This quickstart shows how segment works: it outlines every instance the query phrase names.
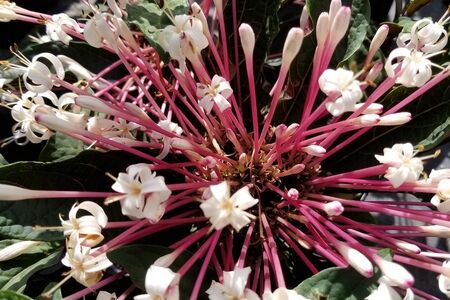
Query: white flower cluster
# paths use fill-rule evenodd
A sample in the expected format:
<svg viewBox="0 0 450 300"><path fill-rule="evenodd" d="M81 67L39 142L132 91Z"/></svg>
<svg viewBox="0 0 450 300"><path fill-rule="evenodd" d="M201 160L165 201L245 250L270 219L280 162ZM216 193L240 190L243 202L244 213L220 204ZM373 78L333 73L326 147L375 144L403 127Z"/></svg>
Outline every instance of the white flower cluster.
<svg viewBox="0 0 450 300"><path fill-rule="evenodd" d="M106 252L94 254L99 248L92 248L100 244L104 237L101 232L108 222L107 216L102 208L96 203L89 201L85 201L79 204L77 202L71 209L68 216L69 220L64 220L60 217L66 238L66 253L61 263L72 269L67 274L85 286L92 286L100 280L102 276L102 271L113 265L106 256ZM80 210L88 213L81 216L77 216Z"/></svg>

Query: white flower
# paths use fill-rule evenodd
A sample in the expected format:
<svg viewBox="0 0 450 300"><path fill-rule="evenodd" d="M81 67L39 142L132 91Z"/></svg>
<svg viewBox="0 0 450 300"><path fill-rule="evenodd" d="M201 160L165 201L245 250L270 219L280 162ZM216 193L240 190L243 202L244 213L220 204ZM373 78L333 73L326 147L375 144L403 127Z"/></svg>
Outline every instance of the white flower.
<svg viewBox="0 0 450 300"><path fill-rule="evenodd" d="M338 68L337 70L329 69L325 70L320 77L319 80L320 89L328 96L335 96L338 98L325 104L326 108L334 117L348 111L353 111L356 104L363 96L360 86L360 82L354 79L354 75L352 71L346 70L342 68Z"/></svg>
<svg viewBox="0 0 450 300"><path fill-rule="evenodd" d="M450 212L450 179L443 179L439 181L437 188L437 194L432 197L431 202L434 206L436 206L439 211L445 213Z"/></svg>
<svg viewBox="0 0 450 300"><path fill-rule="evenodd" d="M70 27L74 30L78 32L82 32L82 30L76 21L63 13L52 15L51 20L46 20L46 34L54 41L60 41L67 45L73 39L65 32L64 27Z"/></svg>
<svg viewBox="0 0 450 300"><path fill-rule="evenodd" d="M200 52L200 51L208 46L208 41L203 32L203 26L201 20L188 15L176 15L173 20L175 25L169 25L162 30L158 36L162 48L170 54L171 58L179 62L180 68L183 72L185 68L185 61L186 57L197 56Z"/></svg>
<svg viewBox="0 0 450 300"><path fill-rule="evenodd" d="M54 76L56 75L58 79L63 80L65 75L64 69L62 64L60 60L54 55L49 53L42 53L33 57L31 61L27 67L22 67L24 70L23 79L25 87L30 91L38 93L42 93L51 90L55 82ZM38 60L41 58L46 59L54 69L57 73L55 74L52 73L47 65ZM27 80L30 79L31 83Z"/></svg>
<svg viewBox="0 0 450 300"><path fill-rule="evenodd" d="M355 249L350 247L345 243L341 242L337 242L335 245L336 248L349 264L362 275L366 277L371 277L373 274L373 268L372 264L368 258L359 251Z"/></svg>
<svg viewBox="0 0 450 300"><path fill-rule="evenodd" d="M441 273L438 277L438 282L439 290L443 293L449 298L450 298L450 279L449 277L442 274ZM442 266L445 268L450 268L450 261L445 261Z"/></svg>
<svg viewBox="0 0 450 300"><path fill-rule="evenodd" d="M323 156L326 152L326 149L321 146L317 145L307 145L309 146L302 147L302 151L310 155L319 157Z"/></svg>
<svg viewBox="0 0 450 300"><path fill-rule="evenodd" d="M402 266L394 262L388 261L377 256L373 258L379 267L384 276L383 277L384 282L392 286L399 286L405 288L411 287L414 283L414 279L412 275Z"/></svg>
<svg viewBox="0 0 450 300"><path fill-rule="evenodd" d="M35 93L28 92L22 95L22 99L18 100L11 110L11 117L17 122L12 129L14 137L17 141L24 137L29 141L33 143L40 143L41 141L49 139L53 133L45 126L37 123L35 119L35 115L37 112L44 113L51 113L51 108L45 104L43 97L35 97Z"/></svg>
<svg viewBox="0 0 450 300"><path fill-rule="evenodd" d="M386 72L389 77L396 77L396 83L399 83L406 87L419 87L425 84L432 76L431 65L431 61L427 58L429 57L422 52L415 50L410 50L406 48L397 48L390 53L388 59L386 60L385 67ZM394 71L401 63L401 69L397 72ZM397 62L393 64L393 60L397 60Z"/></svg>
<svg viewBox="0 0 450 300"><path fill-rule="evenodd" d="M115 17L106 13L96 14L90 19L86 23L83 34L87 43L92 46L98 48L103 47L104 43L112 47L113 49L118 50L118 43L119 33L116 28L112 28L110 23L107 21Z"/></svg>
<svg viewBox="0 0 450 300"><path fill-rule="evenodd" d="M421 159L414 157L415 153L412 144L408 143L404 144L396 144L391 148L383 148L383 155L375 155L376 158L380 163L390 165L386 172L385 177L391 182L392 186L396 188L406 182L413 182L417 181L423 169L423 163Z"/></svg>
<svg viewBox="0 0 450 300"><path fill-rule="evenodd" d="M432 169L429 175L428 181L429 181L432 183L438 183L443 179L450 179L450 169L440 169L438 170Z"/></svg>
<svg viewBox="0 0 450 300"><path fill-rule="evenodd" d="M175 273L168 268L152 265L147 271L145 279L145 289L148 294L139 295L134 297L135 300L154 300L158 299L165 300L179 300L179 287L180 275L177 273Z"/></svg>
<svg viewBox="0 0 450 300"><path fill-rule="evenodd" d="M396 292L394 288L383 282L380 282L380 283L377 289L373 291L370 295L365 298L365 300L414 300L414 294L411 289L407 289L405 297L403 298Z"/></svg>
<svg viewBox="0 0 450 300"><path fill-rule="evenodd" d="M163 159L169 152L171 148L172 138L169 137L159 132L155 131L153 131L150 135L153 139L160 140L161 140L163 144L163 148L161 152L157 157L159 159ZM168 132L173 133L178 136L182 135L183 130L178 124L170 121L171 120L165 119L167 120L162 120L158 122L158 126L162 129Z"/></svg>
<svg viewBox="0 0 450 300"><path fill-rule="evenodd" d="M227 99L232 95L233 91L230 86L229 82L222 77L215 74L212 79L210 84L197 83L197 89L196 93L197 97L201 98L199 101L199 105L204 108L207 113L210 113L213 107L214 103L216 103L221 113L222 112L231 106Z"/></svg>
<svg viewBox="0 0 450 300"><path fill-rule="evenodd" d="M236 300L260 300L259 296L253 291L247 288L245 288L247 283L248 277L251 271L250 267L242 268L235 267L234 271L227 272L223 272L223 283L219 283L215 281L213 281L210 287L206 292L211 300L227 300L231 299Z"/></svg>
<svg viewBox="0 0 450 300"><path fill-rule="evenodd" d="M70 275L77 281L86 287L90 287L99 281L102 276L102 272L113 264L107 259L106 252L95 256L91 255L98 249L82 246L79 242L76 237L75 237L68 240L66 248L67 248L67 252L61 262L66 266L71 268Z"/></svg>
<svg viewBox="0 0 450 300"><path fill-rule="evenodd" d="M98 245L104 238L101 233L102 229L106 226L108 219L102 207L95 203L90 201L85 201L79 204L75 203L69 212L68 220L64 220L60 217L64 231L64 235L72 237L76 234L81 245L91 247ZM90 213L88 215L84 215L78 218L77 215L80 210Z"/></svg>
<svg viewBox="0 0 450 300"><path fill-rule="evenodd" d="M411 33L400 33L396 43L400 47L404 47L410 49L415 49L421 51L425 53L434 53L439 51L443 49L446 45L448 40L447 31L443 26L443 22L439 21L434 23L431 19L422 19L416 22L415 22L411 29Z"/></svg>
<svg viewBox="0 0 450 300"><path fill-rule="evenodd" d="M14 243L1 249L0 250L0 262L12 259L26 252L38 244L42 242L40 241L18 241Z"/></svg>
<svg viewBox="0 0 450 300"><path fill-rule="evenodd" d="M216 185L212 185L207 189L206 189L203 196L206 200L200 206L204 214L210 221L215 229L218 230L230 225L237 231L248 224L255 217L244 210L248 209L258 203L258 199L252 197L247 186L241 188L230 197L230 184L226 181L224 181Z"/></svg>
<svg viewBox="0 0 450 300"><path fill-rule="evenodd" d="M130 165L127 169L127 173L119 173L118 177L112 187L112 189L124 195L110 197L110 199L116 200L120 200L122 212L125 215L138 219L147 218L150 222L155 223L159 221L163 215L165 211L166 202L171 194L171 192L164 182L164 177L158 176L152 172L147 164Z"/></svg>
<svg viewBox="0 0 450 300"><path fill-rule="evenodd" d="M290 290L283 287L281 287L276 289L273 293L264 293L262 299L265 300L309 300L308 298L302 297L304 296L298 294L295 290Z"/></svg>

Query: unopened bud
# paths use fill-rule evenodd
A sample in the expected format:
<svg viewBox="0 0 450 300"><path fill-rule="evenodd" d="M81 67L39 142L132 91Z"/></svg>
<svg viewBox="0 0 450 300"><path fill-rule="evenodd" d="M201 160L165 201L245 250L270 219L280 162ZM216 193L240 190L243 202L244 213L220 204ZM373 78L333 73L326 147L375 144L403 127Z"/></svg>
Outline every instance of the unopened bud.
<svg viewBox="0 0 450 300"><path fill-rule="evenodd" d="M324 12L322 12L319 16L317 21L316 30L317 47L320 49L323 48L324 45L329 33L330 27L330 19L328 13Z"/></svg>
<svg viewBox="0 0 450 300"><path fill-rule="evenodd" d="M330 36L330 41L332 45L336 46L341 40L345 35L349 26L351 17L351 10L349 7L343 6L338 11L335 18L333 20L331 26L333 32Z"/></svg>
<svg viewBox="0 0 450 300"><path fill-rule="evenodd" d="M158 259L157 258L153 264L154 265L156 266L168 268L175 260L179 255L176 250L173 252L160 257Z"/></svg>
<svg viewBox="0 0 450 300"><path fill-rule="evenodd" d="M405 251L417 254L419 254L421 253L421 249L416 245L406 242L402 241L398 241L394 243L396 244L395 245Z"/></svg>
<svg viewBox="0 0 450 300"><path fill-rule="evenodd" d="M274 133L277 139L279 139L284 136L285 133L287 129L287 126L283 124L278 125L275 129L274 132Z"/></svg>
<svg viewBox="0 0 450 300"><path fill-rule="evenodd" d="M391 126L402 125L410 121L411 119L411 114L408 112L398 112L400 113L395 113L380 117L380 122L376 125L383 126Z"/></svg>
<svg viewBox="0 0 450 300"><path fill-rule="evenodd" d="M382 272L387 278L390 282L398 286L405 288L411 287L414 283L414 279L412 275L402 266L396 263L385 260L378 256L374 256L375 263L377 264Z"/></svg>
<svg viewBox="0 0 450 300"><path fill-rule="evenodd" d="M194 150L191 143L187 140L183 138L179 138L176 137L172 138L171 139L171 144L172 148L182 150Z"/></svg>
<svg viewBox="0 0 450 300"><path fill-rule="evenodd" d="M326 149L318 145L308 145L310 146L303 147L302 150L303 151L310 155L315 156L321 157L322 156L326 153Z"/></svg>
<svg viewBox="0 0 450 300"><path fill-rule="evenodd" d="M382 113L383 109L383 105L381 104L376 103L372 103L361 113L364 114L378 114ZM365 104L363 103L358 103L360 104L356 104L354 108L354 111L358 110Z"/></svg>
<svg viewBox="0 0 450 300"><path fill-rule="evenodd" d="M304 33L302 29L300 28L291 28L286 38L283 49L282 56L282 64L281 68L289 68L294 58L295 58L299 51L301 47L303 41Z"/></svg>
<svg viewBox="0 0 450 300"><path fill-rule="evenodd" d="M297 164L295 165L289 169L278 174L277 177L281 177L293 175L301 173L305 168L305 165L303 164Z"/></svg>
<svg viewBox="0 0 450 300"><path fill-rule="evenodd" d="M371 262L367 257L357 250L348 246L346 243L338 242L334 245L339 252L350 265L362 275L366 277L371 277L373 274L373 266Z"/></svg>
<svg viewBox="0 0 450 300"><path fill-rule="evenodd" d="M338 201L331 201L333 202L326 203L323 208L325 212L326 212L328 216L337 216L341 215L344 211L344 208L342 204Z"/></svg>
<svg viewBox="0 0 450 300"><path fill-rule="evenodd" d="M0 250L0 262L1 262L12 259L26 252L36 245L42 242L38 241L20 241L6 247Z"/></svg>
<svg viewBox="0 0 450 300"><path fill-rule="evenodd" d="M332 22L336 16L340 8L341 10L342 5L341 0L332 0L330 4L329 13L330 21Z"/></svg>
<svg viewBox="0 0 450 300"><path fill-rule="evenodd" d="M304 6L303 7L302 12L300 18L300 27L303 31L304 30L306 36L311 31L309 23L310 16L308 7L306 5Z"/></svg>
<svg viewBox="0 0 450 300"><path fill-rule="evenodd" d="M421 226L419 227L422 232L426 233L431 236L438 237L446 238L450 238L450 228L444 226L438 225L430 225L426 226Z"/></svg>
<svg viewBox="0 0 450 300"><path fill-rule="evenodd" d="M151 121L151 118L139 107L136 104L128 102L124 102L126 103L123 103L127 111L138 118L143 120L150 121Z"/></svg>
<svg viewBox="0 0 450 300"><path fill-rule="evenodd" d="M108 114L113 114L117 111L102 101L96 98L91 96L87 96L83 95L84 96L79 96L75 98L75 104L76 104L81 107L86 108L93 111Z"/></svg>
<svg viewBox="0 0 450 300"><path fill-rule="evenodd" d="M217 162L214 158L210 156L207 156L203 158L201 162L201 165L206 167L209 168L214 168L216 166Z"/></svg>
<svg viewBox="0 0 450 300"><path fill-rule="evenodd" d="M287 196L288 196L290 200L294 200L294 201L298 200L299 195L299 191L297 189L293 188L292 188L287 192Z"/></svg>
<svg viewBox="0 0 450 300"><path fill-rule="evenodd" d="M207 20L203 12L203 11L198 3L194 2L191 6L192 15L201 21L203 29L203 33L207 36L210 36L210 33L208 25Z"/></svg>
<svg viewBox="0 0 450 300"><path fill-rule="evenodd" d="M252 57L255 45L255 36L253 30L250 25L246 23L242 23L239 28L239 34L243 51L246 58L248 57Z"/></svg>
<svg viewBox="0 0 450 300"><path fill-rule="evenodd" d="M368 115L363 115L357 118L355 118L354 123L355 124L359 125L368 126L374 125L378 123L380 119L380 116L376 114L366 114Z"/></svg>
<svg viewBox="0 0 450 300"><path fill-rule="evenodd" d="M383 25L379 27L372 40L369 49L366 60L366 63L370 62L375 54L379 49L386 39L387 36L389 32L389 27L385 24L383 24Z"/></svg>

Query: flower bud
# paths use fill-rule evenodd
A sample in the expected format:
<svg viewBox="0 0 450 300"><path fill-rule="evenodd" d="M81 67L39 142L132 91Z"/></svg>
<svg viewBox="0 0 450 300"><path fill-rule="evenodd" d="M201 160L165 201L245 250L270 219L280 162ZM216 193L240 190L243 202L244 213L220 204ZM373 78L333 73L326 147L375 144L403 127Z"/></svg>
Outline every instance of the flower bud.
<svg viewBox="0 0 450 300"><path fill-rule="evenodd" d="M299 51L301 47L303 40L304 34L302 29L300 28L291 28L288 34L284 44L282 55L282 64L281 68L289 68L294 58L295 58Z"/></svg>
<svg viewBox="0 0 450 300"><path fill-rule="evenodd" d="M406 288L411 287L414 283L414 279L412 275L402 266L396 263L385 260L378 256L374 256L375 263L377 264L382 272L390 282L401 287Z"/></svg>
<svg viewBox="0 0 450 300"><path fill-rule="evenodd" d="M330 19L328 13L324 12L319 15L317 22L316 29L317 48L319 49L323 48L324 45L329 33L330 25Z"/></svg>
<svg viewBox="0 0 450 300"><path fill-rule="evenodd" d="M389 27L385 24L383 24L383 25L379 27L372 40L369 49L366 60L366 63L371 61L376 52L377 52L386 39L387 36L389 32Z"/></svg>
<svg viewBox="0 0 450 300"><path fill-rule="evenodd" d="M344 6L339 9L337 13L335 18L332 20L331 27L333 29L333 33L330 36L330 41L332 45L336 46L341 40L344 36L348 29L351 17L351 9L348 7Z"/></svg>
<svg viewBox="0 0 450 300"><path fill-rule="evenodd" d="M329 13L330 21L332 22L336 16L339 10L342 6L341 0L332 0L330 4Z"/></svg>
<svg viewBox="0 0 450 300"><path fill-rule="evenodd" d="M370 83L376 80L376 79L381 72L383 68L383 64L382 62L379 62L375 63L368 73L365 79L365 81Z"/></svg>
<svg viewBox="0 0 450 300"><path fill-rule="evenodd" d="M287 193L287 194L291 201L292 200L298 200L299 195L299 191L297 189L293 188L291 188Z"/></svg>
<svg viewBox="0 0 450 300"><path fill-rule="evenodd" d="M13 8L15 7L15 3L11 3L7 1L0 1L0 22L8 22L12 20L14 20L19 16L14 12Z"/></svg>
<svg viewBox="0 0 450 300"><path fill-rule="evenodd" d="M383 105L381 104L376 103L372 103L361 113L364 114L378 114L382 113L383 109ZM358 110L360 108L365 104L363 103L359 103L354 106L354 111Z"/></svg>
<svg viewBox="0 0 450 300"><path fill-rule="evenodd" d="M421 249L417 246L413 244L406 242L402 241L398 240L400 241L395 242L395 245L405 251L417 254L419 254L421 253Z"/></svg>
<svg viewBox="0 0 450 300"><path fill-rule="evenodd" d="M383 126L391 126L402 125L410 121L411 119L411 114L408 112L398 112L400 113L395 113L380 117L380 122L376 125Z"/></svg>
<svg viewBox="0 0 450 300"><path fill-rule="evenodd" d="M287 129L287 126L285 124L281 124L279 125L275 128L274 133L277 139L279 139L284 136L285 133Z"/></svg>
<svg viewBox="0 0 450 300"><path fill-rule="evenodd" d="M331 201L333 202L326 203L323 208L325 212L326 212L328 216L337 216L341 215L344 211L344 207L342 205L339 201Z"/></svg>
<svg viewBox="0 0 450 300"><path fill-rule="evenodd" d="M350 265L362 275L366 277L371 277L373 274L373 267L371 261L367 257L357 250L348 246L346 243L338 242L334 245L339 252Z"/></svg>
<svg viewBox="0 0 450 300"><path fill-rule="evenodd" d="M79 96L75 98L75 104L76 104L81 107L94 111L107 114L115 114L116 112L117 111L102 101L96 98L91 96L87 96L83 95L84 96Z"/></svg>
<svg viewBox="0 0 450 300"><path fill-rule="evenodd" d="M241 42L245 57L252 57L255 45L255 36L253 30L250 25L246 23L242 23L239 28L239 34Z"/></svg>
<svg viewBox="0 0 450 300"><path fill-rule="evenodd" d="M207 36L210 36L209 26L208 25L207 20L203 12L203 11L198 3L194 2L191 6L192 15L196 18L200 20L202 24L203 29L203 33Z"/></svg>
<svg viewBox="0 0 450 300"><path fill-rule="evenodd" d="M38 244L42 242L40 241L20 241L6 247L0 250L0 262L1 262L12 259L26 252L33 247Z"/></svg>
<svg viewBox="0 0 450 300"><path fill-rule="evenodd" d="M302 150L303 151L310 155L315 156L321 157L322 156L326 153L326 149L318 145L308 145L310 146L303 147Z"/></svg>
<svg viewBox="0 0 450 300"><path fill-rule="evenodd" d="M376 114L366 114L354 119L353 123L357 125L369 126L374 125L378 123L380 119L380 116Z"/></svg>

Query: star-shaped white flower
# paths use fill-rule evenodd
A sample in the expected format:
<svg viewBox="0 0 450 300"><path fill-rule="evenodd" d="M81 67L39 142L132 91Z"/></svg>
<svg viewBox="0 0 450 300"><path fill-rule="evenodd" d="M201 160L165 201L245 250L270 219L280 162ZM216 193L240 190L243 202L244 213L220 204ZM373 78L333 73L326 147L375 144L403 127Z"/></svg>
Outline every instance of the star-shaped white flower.
<svg viewBox="0 0 450 300"><path fill-rule="evenodd" d="M230 197L230 186L228 182L224 181L219 184L210 186L203 194L204 199L206 199L200 206L204 214L210 221L215 229L218 230L230 225L237 231L238 231L249 223L255 217L251 214L244 211L258 203L258 199L252 197L247 186L243 187L237 191Z"/></svg>
<svg viewBox="0 0 450 300"><path fill-rule="evenodd" d="M406 182L416 182L423 170L423 163L421 159L415 157L415 152L411 143L407 143L403 144L396 144L391 148L383 148L383 155L375 155L376 158L380 163L390 165L386 172L385 177L391 182L392 186L396 188Z"/></svg>
<svg viewBox="0 0 450 300"><path fill-rule="evenodd" d="M46 33L50 38L51 40L56 41L60 41L67 45L73 38L67 34L65 30L64 26L69 27L78 32L82 32L82 30L76 21L63 13L52 15L51 20L46 20Z"/></svg>
<svg viewBox="0 0 450 300"><path fill-rule="evenodd" d="M165 300L179 300L179 287L180 275L177 273L175 273L168 268L152 265L147 271L145 279L145 289L148 294L139 295L134 297L135 300L154 300L158 299Z"/></svg>
<svg viewBox="0 0 450 300"><path fill-rule="evenodd" d="M223 282L219 283L215 281L213 281L210 287L206 292L210 300L227 300L231 299L236 300L260 300L259 296L253 291L247 288L246 287L248 277L251 271L251 267L241 268L236 267L233 271L227 272L223 272Z"/></svg>
<svg viewBox="0 0 450 300"><path fill-rule="evenodd" d="M163 215L165 211L166 202L171 194L170 189L165 185L164 177L158 176L152 172L147 164L135 164L128 167L126 173L119 173L115 183L112 185L112 189L124 195L114 196L110 197L111 200L120 200L122 213L130 217L139 219L146 218L151 222L155 223L159 221Z"/></svg>
<svg viewBox="0 0 450 300"><path fill-rule="evenodd" d="M233 91L230 86L229 82L224 78L215 74L212 79L210 84L197 83L197 88L196 95L200 98L199 105L204 108L207 113L210 113L213 107L214 103L219 107L220 113L231 106L227 99L232 95Z"/></svg>
<svg viewBox="0 0 450 300"><path fill-rule="evenodd" d="M161 47L168 52L171 57L179 62L180 68L183 72L185 68L185 57L196 56L200 53L200 51L208 46L208 41L203 32L203 26L201 20L189 15L176 15L173 20L174 24L166 27L161 31L158 37Z"/></svg>
<svg viewBox="0 0 450 300"><path fill-rule="evenodd" d="M328 69L323 72L319 79L319 85L321 90L328 96L337 96L335 100L326 103L326 108L333 116L337 116L349 111L353 111L356 104L363 96L360 86L360 82L354 78L353 72L342 68L335 69L337 70Z"/></svg>
<svg viewBox="0 0 450 300"><path fill-rule="evenodd" d="M422 86L431 78L432 74L431 66L432 64L428 58L431 56L415 49L411 50L404 48L397 48L390 53L387 60L386 59L385 68L386 72L389 77L396 77L396 82L406 87L418 87ZM398 66L401 68L398 76L395 71ZM394 59L398 62L393 63Z"/></svg>

